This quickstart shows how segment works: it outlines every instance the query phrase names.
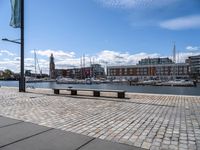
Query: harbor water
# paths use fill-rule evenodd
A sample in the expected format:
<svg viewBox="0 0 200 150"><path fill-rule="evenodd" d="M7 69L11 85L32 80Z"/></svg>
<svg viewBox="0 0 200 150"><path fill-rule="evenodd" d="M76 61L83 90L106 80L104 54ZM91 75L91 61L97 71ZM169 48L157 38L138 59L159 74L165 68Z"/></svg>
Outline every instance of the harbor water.
<svg viewBox="0 0 200 150"><path fill-rule="evenodd" d="M58 84L55 82L39 82L37 83L27 83L26 86L28 86L36 88L47 88L51 89L52 88L66 88L70 87L79 88L100 89L107 89L126 90L127 92L144 93L163 94L184 95L191 95L200 96L200 84L197 85L197 87L182 87L164 86L131 86L127 84L121 84L117 83L111 84L89 84L91 85L85 84ZM0 86L17 87L18 87L19 83L18 81L0 81Z"/></svg>

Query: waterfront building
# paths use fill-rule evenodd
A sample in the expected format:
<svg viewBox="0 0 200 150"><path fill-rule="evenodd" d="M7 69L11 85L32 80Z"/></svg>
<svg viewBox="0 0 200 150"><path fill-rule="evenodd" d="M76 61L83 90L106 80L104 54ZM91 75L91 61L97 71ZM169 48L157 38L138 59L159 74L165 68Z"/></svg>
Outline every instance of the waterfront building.
<svg viewBox="0 0 200 150"><path fill-rule="evenodd" d="M55 79L55 67L54 58L53 54L51 54L50 59L49 69L49 73L50 79Z"/></svg>
<svg viewBox="0 0 200 150"><path fill-rule="evenodd" d="M25 75L26 77L39 78L43 78L48 77L48 74L40 73L32 73L31 70L25 70Z"/></svg>
<svg viewBox="0 0 200 150"><path fill-rule="evenodd" d="M89 67L76 68L68 69L55 69L55 77L60 77L58 76L64 77L76 79L80 79L93 78L105 78L105 72L103 66L102 68L100 64L93 64Z"/></svg>
<svg viewBox="0 0 200 150"><path fill-rule="evenodd" d="M104 78L105 76L105 71L103 67L102 68L100 64L91 64L91 77L98 78Z"/></svg>
<svg viewBox="0 0 200 150"><path fill-rule="evenodd" d="M189 64L190 68L190 73L191 77L196 78L200 78L200 55L196 55L198 56L191 56L186 60Z"/></svg>
<svg viewBox="0 0 200 150"><path fill-rule="evenodd" d="M80 68L64 69L55 69L55 74L56 78L59 77L63 77L77 79L82 79L89 78L91 73L90 72L90 68L88 67L83 67L85 68Z"/></svg>
<svg viewBox="0 0 200 150"><path fill-rule="evenodd" d="M109 66L107 69L108 76L106 76L110 79L119 79L119 80L123 79L130 80L139 79L143 80L147 79L153 79L170 80L176 78L189 78L189 64L187 63L174 63L169 59L160 59L160 60L156 58L157 59L152 58L154 59L144 59L139 62L140 63L136 65L120 66ZM147 63L150 62L152 63Z"/></svg>
<svg viewBox="0 0 200 150"><path fill-rule="evenodd" d="M141 59L138 64L139 65L151 65L166 64L171 64L174 62L170 59L168 58L144 58L146 59Z"/></svg>

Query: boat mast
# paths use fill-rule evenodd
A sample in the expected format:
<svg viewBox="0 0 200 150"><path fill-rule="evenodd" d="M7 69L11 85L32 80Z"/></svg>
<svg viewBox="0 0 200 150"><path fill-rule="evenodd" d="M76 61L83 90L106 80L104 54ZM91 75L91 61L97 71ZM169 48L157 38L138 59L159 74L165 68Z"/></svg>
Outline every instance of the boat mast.
<svg viewBox="0 0 200 150"><path fill-rule="evenodd" d="M37 76L37 72L36 59L36 52L34 48L34 57L35 69L35 79Z"/></svg>
<svg viewBox="0 0 200 150"><path fill-rule="evenodd" d="M35 78L37 78L37 66L38 64L38 69L41 77L42 75L42 70L40 68L39 62L37 58L36 50L34 48L34 55L35 69Z"/></svg>
<svg viewBox="0 0 200 150"><path fill-rule="evenodd" d="M81 55L80 62L80 69L81 67L80 71L81 75L81 80L82 78L82 57Z"/></svg>
<svg viewBox="0 0 200 150"><path fill-rule="evenodd" d="M173 54L173 61L174 65L173 70L173 80L175 80L176 68L176 46L174 41Z"/></svg>

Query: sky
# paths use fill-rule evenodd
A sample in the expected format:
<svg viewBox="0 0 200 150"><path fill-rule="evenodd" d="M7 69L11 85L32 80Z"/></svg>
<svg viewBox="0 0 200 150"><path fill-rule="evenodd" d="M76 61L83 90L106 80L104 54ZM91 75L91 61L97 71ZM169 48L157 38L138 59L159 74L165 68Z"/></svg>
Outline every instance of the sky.
<svg viewBox="0 0 200 150"><path fill-rule="evenodd" d="M174 42L176 45L177 57L176 62L183 62L188 56L200 54L200 0L59 0L55 1L51 0L32 0L34 1L25 0L25 69L34 70L34 49L36 52L39 64L43 72L49 73L49 57L52 52L55 58L56 68L71 68L80 66L80 58L85 55L86 65L90 65L90 60L95 63L99 63L103 66L108 65L133 65L143 58L168 57L172 58L172 53ZM19 72L20 60L20 45L0 40L0 70L9 69L15 72ZM9 26L11 15L11 9L10 0L0 0L0 38L16 39L20 39L20 29L16 29Z"/></svg>

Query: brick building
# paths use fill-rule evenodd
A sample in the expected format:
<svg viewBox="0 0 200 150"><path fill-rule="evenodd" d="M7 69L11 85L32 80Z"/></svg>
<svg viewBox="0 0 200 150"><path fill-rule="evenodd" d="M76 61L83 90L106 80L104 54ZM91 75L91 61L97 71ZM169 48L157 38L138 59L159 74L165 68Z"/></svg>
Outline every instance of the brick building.
<svg viewBox="0 0 200 150"><path fill-rule="evenodd" d="M105 72L103 67L100 66L102 65L97 64L93 64L89 67L78 68L66 69L55 69L55 77L60 77L58 76L64 77L76 79L94 78L105 78Z"/></svg>
<svg viewBox="0 0 200 150"><path fill-rule="evenodd" d="M170 59L163 58L165 59L163 61L161 57L160 59L144 59L141 61L140 61L138 65L118 66L109 66L107 69L107 77L111 79L136 79L134 78L143 79L163 79L182 78L188 78L189 76L189 64L187 63L176 63L178 64L173 63ZM158 63L158 62L162 62L163 63ZM157 60L158 60L160 61L154 61Z"/></svg>

